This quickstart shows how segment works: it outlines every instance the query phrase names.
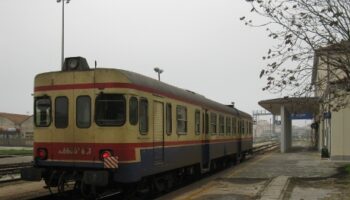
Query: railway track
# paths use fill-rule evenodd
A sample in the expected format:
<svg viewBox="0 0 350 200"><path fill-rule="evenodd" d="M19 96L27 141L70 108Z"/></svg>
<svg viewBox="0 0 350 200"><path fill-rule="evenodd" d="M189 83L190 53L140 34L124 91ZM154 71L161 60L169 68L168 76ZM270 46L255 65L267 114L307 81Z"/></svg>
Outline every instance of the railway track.
<svg viewBox="0 0 350 200"><path fill-rule="evenodd" d="M32 166L32 162L25 162L27 163L22 163L10 164L0 165L0 183L2 182L6 182L11 181L20 180L20 170L23 168L30 167ZM268 151L277 147L279 143L273 142L269 143L260 145L258 144L253 147L253 154L259 153L263 153L264 151Z"/></svg>
<svg viewBox="0 0 350 200"><path fill-rule="evenodd" d="M6 164L0 165L0 183L6 182L19 180L21 179L20 174L20 170L24 168L30 167L33 165L32 162L28 162L24 163Z"/></svg>

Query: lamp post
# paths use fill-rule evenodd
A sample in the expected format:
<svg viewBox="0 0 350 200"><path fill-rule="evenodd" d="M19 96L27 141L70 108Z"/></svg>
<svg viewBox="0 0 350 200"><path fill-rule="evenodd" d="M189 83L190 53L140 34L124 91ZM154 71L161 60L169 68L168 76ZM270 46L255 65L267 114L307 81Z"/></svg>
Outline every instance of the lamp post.
<svg viewBox="0 0 350 200"><path fill-rule="evenodd" d="M63 69L64 59L64 4L66 1L67 5L70 1L71 0L57 0L57 3L62 3L62 37L61 52L61 66Z"/></svg>
<svg viewBox="0 0 350 200"><path fill-rule="evenodd" d="M155 70L154 71L157 73L158 73L158 79L160 82L160 74L164 72L163 70L157 67L153 69Z"/></svg>

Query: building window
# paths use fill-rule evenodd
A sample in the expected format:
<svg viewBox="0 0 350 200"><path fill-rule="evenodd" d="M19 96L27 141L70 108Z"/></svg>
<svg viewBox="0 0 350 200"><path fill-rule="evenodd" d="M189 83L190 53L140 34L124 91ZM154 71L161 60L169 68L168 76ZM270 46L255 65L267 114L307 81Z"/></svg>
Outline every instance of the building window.
<svg viewBox="0 0 350 200"><path fill-rule="evenodd" d="M139 129L141 134L144 134L148 132L148 103L147 99L143 98L140 99L139 114L139 118L140 122L139 125Z"/></svg>
<svg viewBox="0 0 350 200"><path fill-rule="evenodd" d="M58 128L67 128L68 126L68 98L66 97L57 97L55 100L55 127Z"/></svg>
<svg viewBox="0 0 350 200"><path fill-rule="evenodd" d="M195 113L195 134L198 134L196 135L200 134L200 111L196 110Z"/></svg>
<svg viewBox="0 0 350 200"><path fill-rule="evenodd" d="M226 117L226 135L231 135L231 118L230 117Z"/></svg>
<svg viewBox="0 0 350 200"><path fill-rule="evenodd" d="M225 131L224 117L225 116L219 115L219 134L222 135L223 135Z"/></svg>
<svg viewBox="0 0 350 200"><path fill-rule="evenodd" d="M124 96L120 94L106 94L102 93L97 96L96 100L96 104L95 119L97 125L102 126L121 126L125 123L126 119L126 104Z"/></svg>
<svg viewBox="0 0 350 200"><path fill-rule="evenodd" d="M91 98L88 96L79 96L76 101L76 124L78 128L89 128L91 124Z"/></svg>
<svg viewBox="0 0 350 200"><path fill-rule="evenodd" d="M172 105L169 103L167 103L166 106L166 132L169 136L172 132Z"/></svg>
<svg viewBox="0 0 350 200"><path fill-rule="evenodd" d="M176 110L177 112L177 133L187 133L187 108L183 106L177 106Z"/></svg>
<svg viewBox="0 0 350 200"><path fill-rule="evenodd" d="M217 114L213 113L210 113L210 131L212 134L216 134L217 132Z"/></svg>
<svg viewBox="0 0 350 200"><path fill-rule="evenodd" d="M138 122L138 99L135 97L131 97L129 100L129 121L131 125L136 125Z"/></svg>
<svg viewBox="0 0 350 200"><path fill-rule="evenodd" d="M34 105L35 103L34 117L35 125L38 127L48 127L51 123L51 102L50 97L46 96L42 96L44 97L37 97L36 96Z"/></svg>

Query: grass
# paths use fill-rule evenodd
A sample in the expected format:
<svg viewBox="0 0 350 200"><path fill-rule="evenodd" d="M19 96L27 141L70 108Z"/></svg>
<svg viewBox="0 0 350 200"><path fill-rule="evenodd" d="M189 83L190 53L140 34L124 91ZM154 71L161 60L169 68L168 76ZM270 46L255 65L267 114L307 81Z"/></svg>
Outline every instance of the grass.
<svg viewBox="0 0 350 200"><path fill-rule="evenodd" d="M350 164L349 164L345 166L345 170L349 175L350 173Z"/></svg>
<svg viewBox="0 0 350 200"><path fill-rule="evenodd" d="M21 149L7 149L5 150L0 150L0 155L31 155L33 154L33 150Z"/></svg>

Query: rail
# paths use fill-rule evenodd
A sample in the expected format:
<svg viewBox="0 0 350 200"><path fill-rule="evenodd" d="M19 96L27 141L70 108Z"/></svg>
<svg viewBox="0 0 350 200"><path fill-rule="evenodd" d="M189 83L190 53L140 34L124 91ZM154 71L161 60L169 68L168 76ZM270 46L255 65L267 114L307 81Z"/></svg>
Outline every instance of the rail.
<svg viewBox="0 0 350 200"><path fill-rule="evenodd" d="M259 144L253 146L253 154L260 153L266 151L272 150L278 147L279 143L275 142L271 142L267 143Z"/></svg>
<svg viewBox="0 0 350 200"><path fill-rule="evenodd" d="M28 162L24 163L6 164L0 165L0 183L2 182L6 182L19 180L21 179L20 174L20 170L24 168L30 167L33 165L32 162Z"/></svg>

